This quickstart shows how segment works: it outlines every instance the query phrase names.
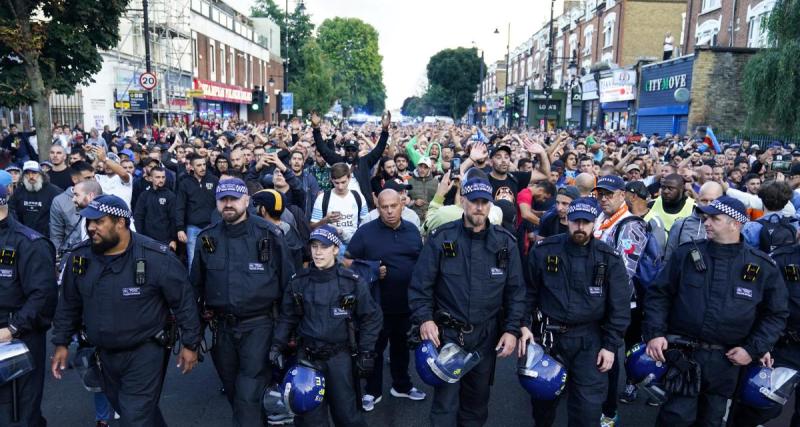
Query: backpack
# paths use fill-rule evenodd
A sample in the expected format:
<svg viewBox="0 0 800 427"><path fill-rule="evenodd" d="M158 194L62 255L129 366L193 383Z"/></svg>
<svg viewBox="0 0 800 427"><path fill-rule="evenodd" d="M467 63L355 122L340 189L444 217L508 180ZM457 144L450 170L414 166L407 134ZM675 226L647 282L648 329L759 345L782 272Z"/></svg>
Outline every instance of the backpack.
<svg viewBox="0 0 800 427"><path fill-rule="evenodd" d="M778 248L791 245L797 242L795 226L792 224L798 221L794 218L775 215L770 215L769 217L757 219L757 222L762 225L758 238L758 248L762 251L769 254Z"/></svg>
<svg viewBox="0 0 800 427"><path fill-rule="evenodd" d="M644 249L640 256L637 265L636 272L633 278L634 284L644 289L648 288L652 284L656 277L663 267L663 262L664 254L656 238L653 234L651 225L642 218L635 216L631 216L621 220L614 230L614 238L615 248L622 229L626 223L636 221L641 222L646 231L646 240Z"/></svg>
<svg viewBox="0 0 800 427"><path fill-rule="evenodd" d="M322 203L322 217L324 218L328 213L328 209L330 201L332 190L326 190L324 193ZM358 210L356 214L357 222L357 226L360 226L361 220L360 214L362 207L362 200L359 193L354 190L350 190L351 193L355 198Z"/></svg>

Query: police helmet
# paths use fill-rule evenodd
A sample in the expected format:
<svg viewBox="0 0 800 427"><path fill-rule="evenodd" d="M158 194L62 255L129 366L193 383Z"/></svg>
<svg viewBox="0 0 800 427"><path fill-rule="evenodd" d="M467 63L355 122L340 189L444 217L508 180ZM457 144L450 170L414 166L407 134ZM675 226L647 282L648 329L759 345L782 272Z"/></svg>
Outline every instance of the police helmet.
<svg viewBox="0 0 800 427"><path fill-rule="evenodd" d="M455 383L459 381L462 376L477 365L480 360L480 355L477 351L469 353L454 343L445 344L440 351L430 340L423 340L415 351L415 363L416 369L421 379L427 384L432 386L436 386L448 383Z"/></svg>
<svg viewBox="0 0 800 427"><path fill-rule="evenodd" d="M289 369L284 377L282 384L282 395L284 406L293 414L305 414L319 407L323 401L325 393L325 377L319 369L308 361L301 360L298 364Z"/></svg>
<svg viewBox="0 0 800 427"><path fill-rule="evenodd" d="M626 353L625 367L627 378L635 384L639 384L648 385L654 382L659 382L667 370L666 364L651 358L646 352L646 344L640 342L631 347Z"/></svg>
<svg viewBox="0 0 800 427"><path fill-rule="evenodd" d="M785 405L793 390L800 380L800 376L796 370L785 367L771 368L754 365L749 367L747 371L744 385L740 391L740 400L746 405L757 408L764 409Z"/></svg>
<svg viewBox="0 0 800 427"><path fill-rule="evenodd" d="M557 361L549 355L545 353L543 347L534 342L530 342L527 347L525 356L519 358L517 371L520 384L535 400L554 400L562 393L566 385L567 373L565 368Z"/></svg>
<svg viewBox="0 0 800 427"><path fill-rule="evenodd" d="M0 344L0 385L10 382L32 371L33 369L33 359L27 346L23 341L17 340L13 340L8 342Z"/></svg>
<svg viewBox="0 0 800 427"><path fill-rule="evenodd" d="M92 392L103 392L102 388L101 375L97 361L94 347L80 347L75 353L71 362L73 369L80 378L83 385L86 390Z"/></svg>

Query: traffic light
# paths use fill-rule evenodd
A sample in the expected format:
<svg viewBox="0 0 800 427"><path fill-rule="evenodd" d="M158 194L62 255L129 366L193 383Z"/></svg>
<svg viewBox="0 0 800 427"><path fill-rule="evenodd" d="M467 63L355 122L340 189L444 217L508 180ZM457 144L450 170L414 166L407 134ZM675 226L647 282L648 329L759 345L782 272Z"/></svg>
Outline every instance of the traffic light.
<svg viewBox="0 0 800 427"><path fill-rule="evenodd" d="M252 91L252 98L251 111L260 111L264 107L265 101L265 92L261 89L257 89Z"/></svg>

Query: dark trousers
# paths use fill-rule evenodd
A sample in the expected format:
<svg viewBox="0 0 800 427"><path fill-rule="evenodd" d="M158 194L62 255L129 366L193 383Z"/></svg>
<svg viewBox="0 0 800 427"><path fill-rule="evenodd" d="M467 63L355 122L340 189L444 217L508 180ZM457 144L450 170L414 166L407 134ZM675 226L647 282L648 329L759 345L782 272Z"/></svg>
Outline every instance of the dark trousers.
<svg viewBox="0 0 800 427"><path fill-rule="evenodd" d="M213 362L224 387L226 396L233 410L233 426L254 426L261 427L265 425L265 417L262 407L262 399L264 391L269 382L272 373L268 359L268 355L273 329L272 320L266 318L245 320L233 325L222 321L218 322L217 341L211 351Z"/></svg>
<svg viewBox="0 0 800 427"><path fill-rule="evenodd" d="M599 331L586 333L581 336L560 335L555 337L555 342L551 354L564 365L567 371L568 421L568 426L598 426L600 421L602 404L606 396L608 384L608 374L600 372L597 367L597 357L602 345L602 339ZM533 414L536 427L548 427L554 424L560 397L552 401L532 400Z"/></svg>
<svg viewBox="0 0 800 427"><path fill-rule="evenodd" d="M621 364L624 364L624 358L620 358L617 352L612 367L608 374L608 388L606 400L603 404L602 409L603 414L613 418L617 412L618 402L617 395L619 391L619 376ZM626 330L624 338L625 342L625 347L623 350L623 354L635 344L642 342L641 324L643 316L643 310L638 307L631 310L631 322Z"/></svg>
<svg viewBox="0 0 800 427"><path fill-rule="evenodd" d="M362 403L357 401L354 387L351 356L345 351L340 351L326 360L317 360L313 361L320 367L325 378L325 395L322 404L314 410L306 414L294 416L294 425L298 427L327 427L329 423L329 412L335 426L348 427L366 427L367 425L359 408Z"/></svg>
<svg viewBox="0 0 800 427"><path fill-rule="evenodd" d="M166 349L154 342L147 342L131 350L125 351L112 351L101 349L99 351L103 384L103 390L114 408L120 415L120 426L126 426L157 427L166 425L158 405L166 366Z"/></svg>
<svg viewBox="0 0 800 427"><path fill-rule="evenodd" d="M12 382L0 386L0 426L31 426L35 427L48 425L41 413L41 404L45 371L45 352L46 345L44 332L37 332L25 335L21 340L25 342L32 356L34 369L16 380L17 386L17 396L19 423L12 423Z"/></svg>
<svg viewBox="0 0 800 427"><path fill-rule="evenodd" d="M768 409L758 409L742 404L735 400L731 408L731 414L728 418L728 427L754 427L762 424L766 424L768 421L779 417L784 407L780 406ZM776 345L771 355L775 361L774 367L788 367L796 370L800 370L800 343L794 343L788 344L782 342ZM800 393L795 392L794 405L794 413L791 420L790 427L800 427Z"/></svg>
<svg viewBox="0 0 800 427"><path fill-rule="evenodd" d="M436 427L474 427L483 426L488 418L488 404L490 396L490 385L495 367L496 358L494 349L499 339L496 329L496 319L483 325L475 325L473 332L464 336L465 348L470 351L477 350L481 358L477 366L468 372L457 382L452 384L448 383L435 387L430 416L431 426ZM457 335L453 329L444 328L442 343L457 342Z"/></svg>
<svg viewBox="0 0 800 427"><path fill-rule="evenodd" d="M366 381L366 393L377 397L382 395L383 375L383 355L387 345L390 344L390 367L392 379L392 386L397 392L406 393L413 387L408 371L410 357L407 339L407 333L410 328L410 318L408 314L384 314L384 323L376 344L375 351L377 355L374 373Z"/></svg>
<svg viewBox="0 0 800 427"><path fill-rule="evenodd" d="M701 371L701 386L698 396L688 397L669 394L667 400L660 409L656 425L665 427L700 426L718 426L722 425L727 406L727 400L734 395L740 371L740 367L733 365L725 356L725 352L721 350L694 350L689 357L699 364Z"/></svg>

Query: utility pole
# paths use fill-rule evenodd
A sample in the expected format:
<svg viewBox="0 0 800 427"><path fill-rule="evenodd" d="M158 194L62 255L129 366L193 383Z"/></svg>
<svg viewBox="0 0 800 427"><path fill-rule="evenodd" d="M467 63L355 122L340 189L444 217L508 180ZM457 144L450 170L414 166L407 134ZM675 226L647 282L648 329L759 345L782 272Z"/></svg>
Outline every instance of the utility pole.
<svg viewBox="0 0 800 427"><path fill-rule="evenodd" d="M553 29L554 15L554 6L555 0L551 0L551 13L549 25L548 57L546 70L545 85L544 89L545 93L545 100L544 127L546 133L548 129L549 110L552 88L552 67L554 52L554 33Z"/></svg>
<svg viewBox="0 0 800 427"><path fill-rule="evenodd" d="M152 68L151 59L150 36L150 32L148 6L148 0L142 0L143 22L143 32L145 51L145 62L146 72L150 73ZM145 91L145 101L146 105L144 117L146 127L151 120L152 96L152 91Z"/></svg>
<svg viewBox="0 0 800 427"><path fill-rule="evenodd" d="M484 64L484 53L482 50L480 60L480 76L479 91L478 120L478 127L481 128L483 124L482 120L483 98L483 82L485 77Z"/></svg>
<svg viewBox="0 0 800 427"><path fill-rule="evenodd" d="M511 116L511 109L507 104L509 97L508 89L510 81L509 67L510 59L510 31L511 25L509 21L508 25L507 42L507 51L505 69L506 78L505 87L505 97L504 102L506 105L506 112L505 110L507 116L506 123L507 128L510 128Z"/></svg>

